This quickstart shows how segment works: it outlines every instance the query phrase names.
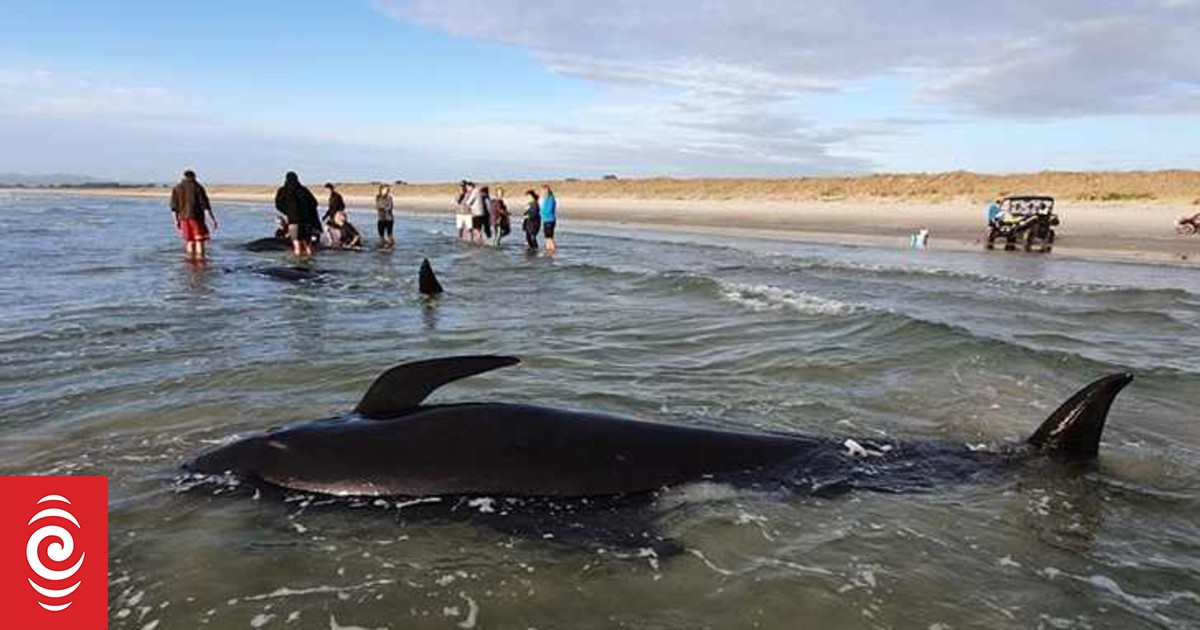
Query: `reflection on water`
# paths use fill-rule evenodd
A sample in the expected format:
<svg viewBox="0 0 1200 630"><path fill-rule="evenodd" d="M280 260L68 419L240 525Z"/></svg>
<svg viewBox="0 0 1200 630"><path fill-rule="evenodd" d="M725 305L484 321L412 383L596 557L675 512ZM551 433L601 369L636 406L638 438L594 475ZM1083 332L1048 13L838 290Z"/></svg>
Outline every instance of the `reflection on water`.
<svg viewBox="0 0 1200 630"><path fill-rule="evenodd" d="M212 292L209 286L208 279L210 274L215 273L220 273L219 269L215 271L206 263L202 262L193 262L189 261L184 263L179 267L179 271L182 277L182 284L185 291L189 293L204 295L210 295Z"/></svg>
<svg viewBox="0 0 1200 630"><path fill-rule="evenodd" d="M438 325L438 302L439 298L422 298L421 309L423 319L424 329L428 331L433 331L437 329Z"/></svg>
<svg viewBox="0 0 1200 630"><path fill-rule="evenodd" d="M328 282L286 282L255 271L294 264L287 253L250 254L235 247L270 224L267 207L227 206L209 266L189 266L159 202L13 195L0 198L0 211L29 218L32 229L0 250L0 321L0 474L98 474L110 477L111 619L113 628L270 627L796 627L1194 628L1200 621L1200 383L1200 282L1193 269L1083 262L1022 254L922 253L667 234L617 228L564 229L555 258L529 254L514 240L506 250L465 248L442 220L401 220L395 252L325 253L308 265L332 272ZM477 525L470 519L430 519L407 501L335 503L300 495L190 489L178 480L180 462L217 442L273 425L334 415L351 409L375 375L405 360L468 352L521 355L523 365L458 383L435 395L438 400L503 400L596 409L665 421L829 435L875 435L992 445L1024 438L1067 395L1101 373L1129 369L1139 377L1114 406L1099 466L1070 474L1054 467L925 494L792 499L698 484L659 498L657 527L687 547L679 557L627 559ZM433 303L416 296L416 270L427 256L449 293ZM101 236L96 249L70 249L81 221ZM131 243L119 236L129 221L144 223L150 238Z"/></svg>

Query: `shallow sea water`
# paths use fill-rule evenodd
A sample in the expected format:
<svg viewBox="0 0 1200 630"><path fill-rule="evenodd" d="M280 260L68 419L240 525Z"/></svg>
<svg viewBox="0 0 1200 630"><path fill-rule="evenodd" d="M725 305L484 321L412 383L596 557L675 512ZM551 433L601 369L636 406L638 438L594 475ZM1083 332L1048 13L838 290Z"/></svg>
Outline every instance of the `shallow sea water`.
<svg viewBox="0 0 1200 630"><path fill-rule="evenodd" d="M161 202L0 194L0 212L8 223L0 262L0 474L106 475L110 484L110 616L112 628L969 628L1187 628L1200 626L1200 281L1195 269L1089 262L1020 254L916 252L650 232L629 226L572 226L567 212L558 257L527 256L513 237L504 249L465 247L450 236L449 220L401 218L395 252L324 253L314 265L336 272L328 283L286 283L254 274L255 267L290 264L287 254L252 254L236 246L271 230L272 213L264 206L218 205L221 226L208 267L187 265ZM669 558L617 556L456 521L420 520L403 500L327 503L318 497L192 487L180 479L179 464L202 449L277 424L336 415L352 408L375 375L402 361L463 352L520 355L524 364L448 386L435 399L525 401L683 423L837 436L883 436L994 446L1025 438L1054 407L1093 377L1125 369L1138 376L1113 407L1099 463L1083 473L1052 466L990 482L904 495L861 493L828 499L755 494L703 483L672 490L658 499L661 531L685 544L685 553ZM428 256L449 293L432 307L416 296L416 268Z"/></svg>

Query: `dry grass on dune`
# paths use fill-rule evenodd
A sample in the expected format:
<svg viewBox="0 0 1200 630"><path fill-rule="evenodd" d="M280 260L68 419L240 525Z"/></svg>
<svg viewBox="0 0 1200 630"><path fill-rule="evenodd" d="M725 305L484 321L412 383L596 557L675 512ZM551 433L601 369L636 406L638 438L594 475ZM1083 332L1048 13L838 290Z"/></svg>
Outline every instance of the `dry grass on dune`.
<svg viewBox="0 0 1200 630"><path fill-rule="evenodd" d="M1006 175L984 175L967 172L954 172L935 174L886 174L840 177L805 177L786 179L685 179L663 178L619 180L578 180L491 182L492 187L503 187L509 197L520 196L527 190L548 182L562 197L581 198L709 200L760 199L784 201L834 201L846 199L865 198L923 201L947 201L956 199L985 200L999 193L1011 194L1026 193L1050 194L1064 200L1115 202L1126 201L1185 200L1200 204L1200 171L1172 170L1141 172L1046 172ZM393 185L395 197L453 197L457 190L457 184ZM373 196L377 187L372 184L343 183L338 186L344 195ZM238 187L219 187L224 191ZM325 192L314 186L318 194Z"/></svg>
<svg viewBox="0 0 1200 630"><path fill-rule="evenodd" d="M510 199L521 197L526 190L549 183L562 198L583 199L719 201L738 200L801 201L883 200L931 203L958 201L983 202L999 194L1047 194L1069 202L1185 202L1200 206L1200 170L1167 170L1163 171L1095 172L1050 171L1005 175L985 175L962 171L931 174L882 174L836 177L802 177L783 179L744 179L722 178L692 179L658 178L616 180L558 180L487 182L494 188L503 188ZM458 191L457 183L393 185L393 194L399 199L452 199ZM208 183L209 192L227 198L271 199L278 184L230 185ZM337 186L344 195L360 199L374 197L378 184L343 182ZM163 188L121 188L109 193L163 195ZM309 186L319 199L325 199L327 192L318 184Z"/></svg>

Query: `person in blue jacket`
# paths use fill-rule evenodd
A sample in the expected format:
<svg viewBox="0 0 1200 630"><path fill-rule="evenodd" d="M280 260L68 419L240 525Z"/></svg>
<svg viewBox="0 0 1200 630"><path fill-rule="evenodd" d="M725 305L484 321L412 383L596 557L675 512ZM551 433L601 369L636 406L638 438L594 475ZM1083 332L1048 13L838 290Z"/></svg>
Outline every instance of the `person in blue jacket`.
<svg viewBox="0 0 1200 630"><path fill-rule="evenodd" d="M1002 219L1004 212L1002 205L1004 198L1001 194L987 207L986 216L987 225L991 226L996 224Z"/></svg>
<svg viewBox="0 0 1200 630"><path fill-rule="evenodd" d="M543 194L540 200L540 221L542 225L546 241L545 248L545 252L552 254L556 251L555 236L557 205L555 196L549 185L543 185Z"/></svg>

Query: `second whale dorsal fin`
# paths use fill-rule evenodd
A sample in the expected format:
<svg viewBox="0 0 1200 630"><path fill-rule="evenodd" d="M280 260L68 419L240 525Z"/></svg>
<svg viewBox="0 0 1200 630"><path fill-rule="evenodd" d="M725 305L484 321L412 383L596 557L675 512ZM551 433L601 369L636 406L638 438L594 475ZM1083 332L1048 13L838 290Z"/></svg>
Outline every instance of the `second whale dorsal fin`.
<svg viewBox="0 0 1200 630"><path fill-rule="evenodd" d="M440 358L401 364L386 371L374 381L356 407L355 412L369 419L382 420L397 417L417 407L434 391L445 384L470 376L518 364L519 358L504 356L481 355Z"/></svg>

